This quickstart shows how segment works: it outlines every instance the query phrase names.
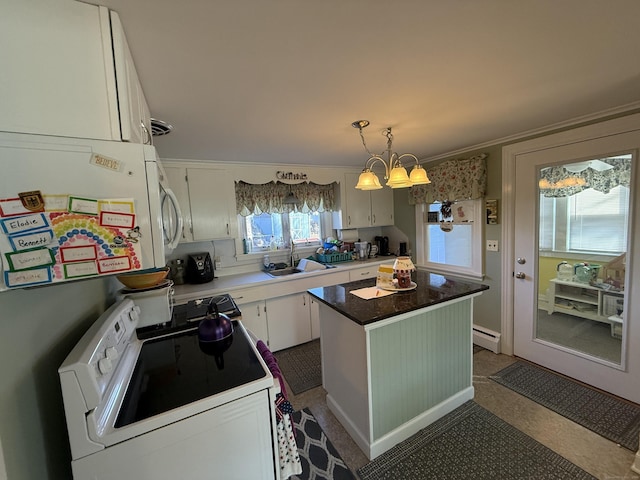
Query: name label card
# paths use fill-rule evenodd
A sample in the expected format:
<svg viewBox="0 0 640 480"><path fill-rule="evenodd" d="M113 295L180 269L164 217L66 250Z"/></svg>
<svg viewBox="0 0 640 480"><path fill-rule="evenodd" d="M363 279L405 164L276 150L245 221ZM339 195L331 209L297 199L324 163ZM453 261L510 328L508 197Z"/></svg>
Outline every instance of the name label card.
<svg viewBox="0 0 640 480"><path fill-rule="evenodd" d="M42 269L37 269L18 272L5 272L5 284L9 287L21 287L48 283L52 282L51 272L49 268L40 268Z"/></svg>
<svg viewBox="0 0 640 480"><path fill-rule="evenodd" d="M32 269L52 265L55 263L55 258L51 250L47 248L39 248L37 249L26 250L19 252L10 252L5 254L11 271L18 271Z"/></svg>
<svg viewBox="0 0 640 480"><path fill-rule="evenodd" d="M135 219L135 215L126 213L106 212L100 212L100 225L113 227L124 228L130 229L134 227Z"/></svg>
<svg viewBox="0 0 640 480"><path fill-rule="evenodd" d="M95 260L97 257L97 253L95 245L87 245L85 246L61 247L60 250L61 259L63 263L84 261L91 260Z"/></svg>
<svg viewBox="0 0 640 480"><path fill-rule="evenodd" d="M98 201L94 199L90 199L70 196L69 199L69 211L73 213L89 215L98 215Z"/></svg>
<svg viewBox="0 0 640 480"><path fill-rule="evenodd" d="M131 270L130 258L126 256L120 257L112 257L104 259L98 260L98 270L100 274L116 272L121 271Z"/></svg>
<svg viewBox="0 0 640 480"><path fill-rule="evenodd" d="M39 213L8 219L0 220L3 232L9 235L19 233L31 231L49 226L48 220L44 214Z"/></svg>
<svg viewBox="0 0 640 480"><path fill-rule="evenodd" d="M39 232L26 234L9 236L8 238L14 251L19 251L46 246L50 244L54 237L52 229L47 229Z"/></svg>
<svg viewBox="0 0 640 480"><path fill-rule="evenodd" d="M80 262L67 264L63 265L65 278L76 278L80 277L93 276L98 274L98 269L96 263L93 261L89 262Z"/></svg>

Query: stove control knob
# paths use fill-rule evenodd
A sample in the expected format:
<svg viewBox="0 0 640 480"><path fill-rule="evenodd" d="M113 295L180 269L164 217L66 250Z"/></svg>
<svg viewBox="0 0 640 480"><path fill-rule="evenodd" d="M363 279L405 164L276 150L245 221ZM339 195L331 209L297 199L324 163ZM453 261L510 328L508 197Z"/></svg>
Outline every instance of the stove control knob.
<svg viewBox="0 0 640 480"><path fill-rule="evenodd" d="M118 358L118 352L116 347L110 346L112 347L108 347L105 351L105 357L113 361Z"/></svg>
<svg viewBox="0 0 640 480"><path fill-rule="evenodd" d="M134 322L138 321L139 318L140 308L139 306L135 306L130 310L129 315L130 320Z"/></svg>
<svg viewBox="0 0 640 480"><path fill-rule="evenodd" d="M98 362L98 368L101 374L105 375L111 372L112 368L113 368L111 359L110 359L106 357L101 359Z"/></svg>

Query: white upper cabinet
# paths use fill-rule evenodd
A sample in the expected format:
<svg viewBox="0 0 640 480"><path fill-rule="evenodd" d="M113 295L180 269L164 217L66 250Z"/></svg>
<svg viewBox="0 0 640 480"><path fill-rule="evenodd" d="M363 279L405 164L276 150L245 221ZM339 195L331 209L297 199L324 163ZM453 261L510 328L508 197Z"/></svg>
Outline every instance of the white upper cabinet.
<svg viewBox="0 0 640 480"><path fill-rule="evenodd" d="M237 220L235 214L235 201L234 182L226 170L210 167L196 168L186 167L177 167L173 165L163 165L171 188L174 192L181 207L184 223L184 229L181 242L193 242L233 238L237 235Z"/></svg>
<svg viewBox="0 0 640 480"><path fill-rule="evenodd" d="M393 213L393 190L387 187L378 190L366 191L355 189L360 173L345 173L344 180L340 185L339 192L339 210L333 213L333 227L339 229L362 228L376 226L386 226L394 224Z"/></svg>
<svg viewBox="0 0 640 480"><path fill-rule="evenodd" d="M76 1L27 0L4 2L0 19L0 42L3 46L0 74L0 127L0 131L94 139L151 143L141 126L141 121L150 123L148 111L117 14L110 15L109 9Z"/></svg>
<svg viewBox="0 0 640 480"><path fill-rule="evenodd" d="M148 144L152 144L151 129L151 118L150 113L135 67L118 14L114 11L110 12L116 80L118 91L118 102L120 117L121 140L130 142Z"/></svg>

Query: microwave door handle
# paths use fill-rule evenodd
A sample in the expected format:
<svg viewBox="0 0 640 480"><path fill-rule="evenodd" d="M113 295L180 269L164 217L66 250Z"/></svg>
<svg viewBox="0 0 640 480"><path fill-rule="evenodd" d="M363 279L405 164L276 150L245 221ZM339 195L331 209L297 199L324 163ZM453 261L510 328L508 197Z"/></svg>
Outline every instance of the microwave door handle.
<svg viewBox="0 0 640 480"><path fill-rule="evenodd" d="M175 211L177 220L176 227L171 238L167 247L170 249L175 249L180 239L183 226L183 219L179 204L175 195L171 189L167 188L166 187L165 192L167 196L170 200L173 207Z"/></svg>

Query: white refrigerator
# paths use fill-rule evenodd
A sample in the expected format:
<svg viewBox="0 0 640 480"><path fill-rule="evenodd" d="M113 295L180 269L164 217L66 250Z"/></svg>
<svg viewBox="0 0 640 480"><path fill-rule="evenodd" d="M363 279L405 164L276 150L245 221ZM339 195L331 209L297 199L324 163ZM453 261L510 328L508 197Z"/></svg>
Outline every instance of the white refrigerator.
<svg viewBox="0 0 640 480"><path fill-rule="evenodd" d="M91 278L165 266L160 189L156 153L154 146L112 141L103 141L6 133L0 132L0 291Z"/></svg>

